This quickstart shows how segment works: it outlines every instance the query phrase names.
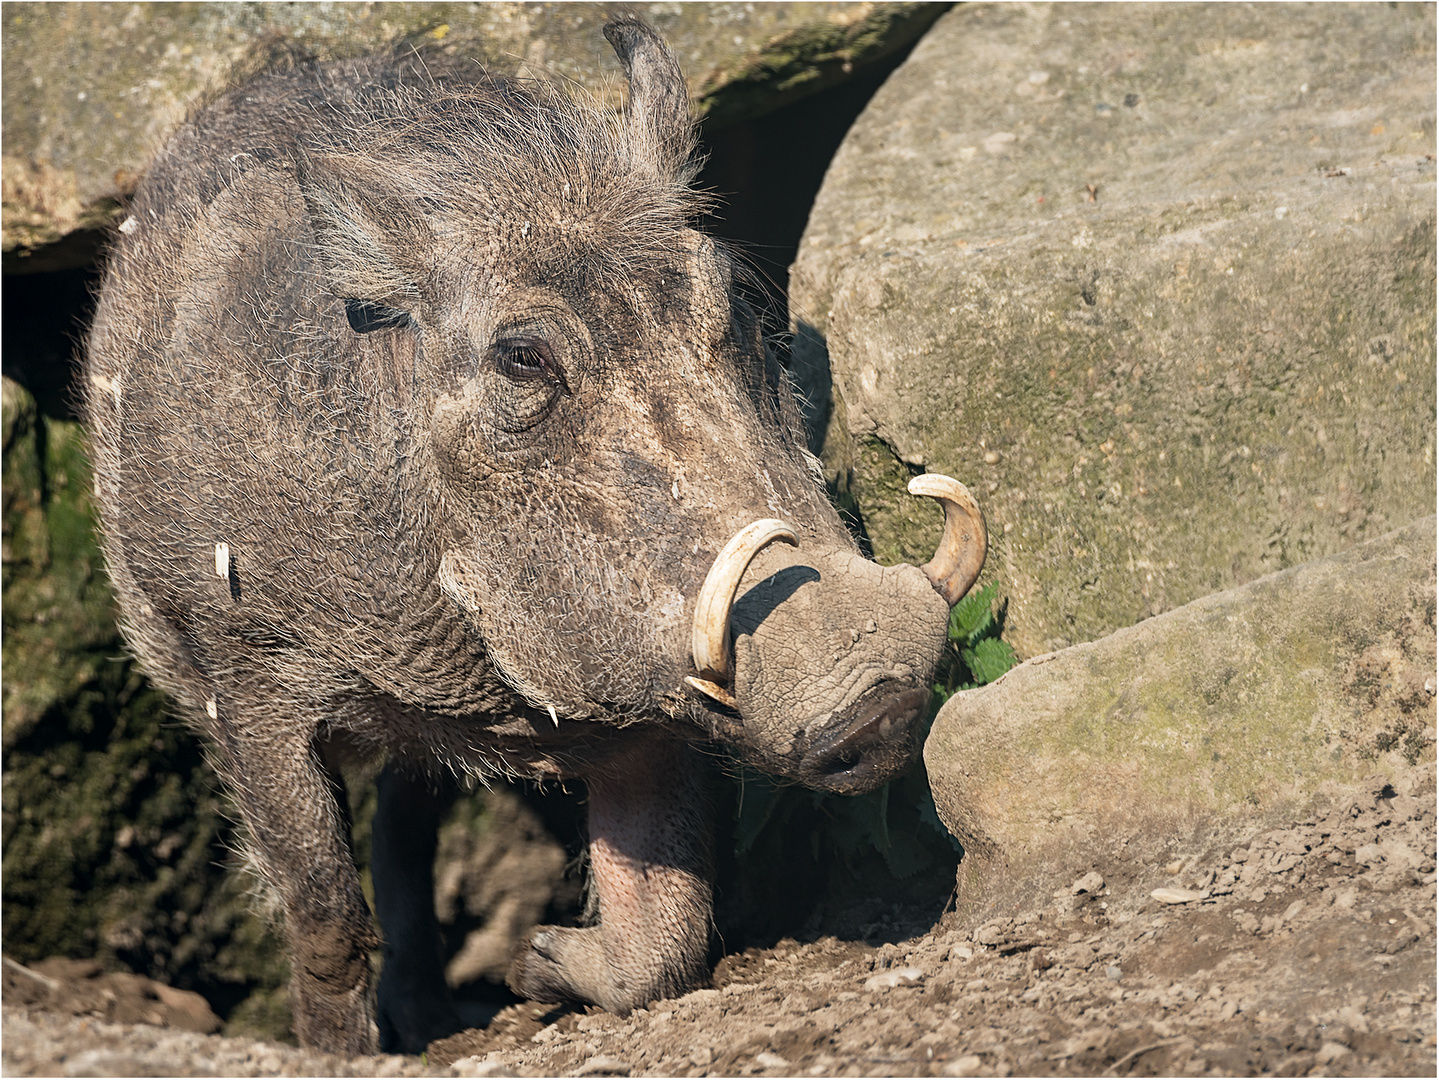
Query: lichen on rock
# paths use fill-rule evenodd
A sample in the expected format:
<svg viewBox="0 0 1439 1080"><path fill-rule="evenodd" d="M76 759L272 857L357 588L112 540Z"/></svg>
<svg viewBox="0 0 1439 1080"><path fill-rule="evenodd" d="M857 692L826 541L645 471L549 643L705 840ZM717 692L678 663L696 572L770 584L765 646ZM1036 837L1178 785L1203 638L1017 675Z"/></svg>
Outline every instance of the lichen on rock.
<svg viewBox="0 0 1439 1080"><path fill-rule="evenodd" d="M792 269L795 370L824 396L832 368L834 412L813 411L829 476L854 495L877 552L913 549L920 531L887 496L898 468L947 472L973 488L991 524L987 575L1008 599L1011 641L1026 656L1089 640L1200 597L1353 545L1434 510L1434 28L1432 8L963 5L945 15L878 92L835 156Z"/></svg>

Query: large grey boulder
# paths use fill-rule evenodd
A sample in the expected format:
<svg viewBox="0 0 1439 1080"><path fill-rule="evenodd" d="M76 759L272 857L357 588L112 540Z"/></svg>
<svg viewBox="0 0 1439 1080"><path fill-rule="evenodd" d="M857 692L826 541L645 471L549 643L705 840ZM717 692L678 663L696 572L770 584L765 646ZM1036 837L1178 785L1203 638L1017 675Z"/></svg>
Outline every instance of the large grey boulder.
<svg viewBox="0 0 1439 1080"><path fill-rule="evenodd" d="M957 476L973 488L990 522L992 549L987 575L1008 599L1009 638L1023 656L1093 639L1199 597L1350 546L1435 510L1435 8L1431 5L972 5L945 14L871 101L831 165L792 271L791 316L799 332L793 365L807 384L828 473L861 513L880 561L923 558L932 516L902 493L909 474L927 469Z"/></svg>
<svg viewBox="0 0 1439 1080"><path fill-rule="evenodd" d="M941 710L923 752L940 818L966 848L960 884L969 904L1026 878L1054 879L1057 866L1082 867L1085 852L1132 843L1135 855L1180 837L1304 813L1316 797L1338 795L1376 775L1386 779L1435 758L1435 518L1427 518L1364 545L1210 596L1096 641L1027 661L988 686L954 695Z"/></svg>
<svg viewBox="0 0 1439 1080"><path fill-rule="evenodd" d="M149 158L198 100L233 81L279 50L325 57L358 55L401 40L474 57L498 69L571 82L618 103L623 80L613 53L598 33L603 22L619 9L649 20L667 36L685 66L695 107L716 125L761 113L838 81L917 38L939 15L937 6L918 3L843 3L790 2L771 4L570 3L164 4L89 4L7 3L3 8L4 250L13 256L6 269L19 269L29 254L76 232L111 224ZM46 268L91 258L94 246L71 245L38 261Z"/></svg>

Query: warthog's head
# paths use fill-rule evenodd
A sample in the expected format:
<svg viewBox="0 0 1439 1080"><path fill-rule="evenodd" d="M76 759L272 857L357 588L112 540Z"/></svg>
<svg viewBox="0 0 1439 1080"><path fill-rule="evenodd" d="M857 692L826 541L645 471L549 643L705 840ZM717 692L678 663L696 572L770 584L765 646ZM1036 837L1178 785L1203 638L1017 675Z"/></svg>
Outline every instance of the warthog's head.
<svg viewBox="0 0 1439 1080"><path fill-rule="evenodd" d="M444 530L440 582L482 631L489 656L523 698L557 718L621 723L644 720L697 725L764 768L834 791L866 790L908 766L951 602L968 588L983 558L983 527L973 503L958 485L924 490L946 501L951 526L934 565L885 569L863 559L823 493L786 375L764 344L758 319L734 284L741 269L733 254L691 226L704 204L688 187L696 166L685 84L671 54L649 28L623 19L606 29L630 77L631 103L621 120L544 88L456 83L307 148L300 180L328 290L346 301L351 323L412 385L428 430L410 467L430 473Z"/></svg>
<svg viewBox="0 0 1439 1080"><path fill-rule="evenodd" d="M911 493L935 497L945 505L945 530L935 558L924 566L879 567L831 536L793 552L766 546L778 541L796 545L796 529L779 520L758 520L740 531L718 556L702 588L692 628L692 656L700 675L686 677L687 684L720 704L707 717L713 735L743 749L750 760L774 773L793 776L812 788L851 793L869 790L908 768L917 750L916 727L930 698L929 680L941 648L950 604L958 600L976 579L986 551L983 519L966 488L949 478L929 473L910 482ZM755 582L736 599L741 580Z"/></svg>

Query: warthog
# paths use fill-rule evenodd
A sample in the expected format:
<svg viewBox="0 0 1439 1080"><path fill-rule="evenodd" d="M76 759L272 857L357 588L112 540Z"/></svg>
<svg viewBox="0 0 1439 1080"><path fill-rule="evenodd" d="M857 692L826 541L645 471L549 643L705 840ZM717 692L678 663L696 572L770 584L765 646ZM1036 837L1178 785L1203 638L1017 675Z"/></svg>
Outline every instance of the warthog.
<svg viewBox="0 0 1439 1080"><path fill-rule="evenodd" d="M406 914L391 890L428 905L433 837L404 842L404 826L382 804L375 853L382 928L390 931L377 1014L370 957L378 942L351 855L336 763L353 752L482 781L498 776L585 780L597 926L537 929L512 963L511 987L534 1000L580 1000L622 1012L699 986L706 977L712 874L703 744L717 740L762 769L832 792L867 791L909 767L951 604L970 586L983 559L983 525L972 499L955 481L924 475L915 484L945 504L946 533L931 564L885 568L863 559L821 490L788 383L738 290L735 256L691 226L704 202L690 190L697 159L683 76L663 41L642 23L622 18L604 28L629 77L629 104L621 117L553 90L410 54L306 66L261 77L197 112L155 160L115 241L88 346L87 403L104 548L128 639L148 670L209 738L217 767L242 815L255 865L279 898L292 965L290 997L301 1042L343 1053L417 1047L452 1023L430 914Z"/></svg>

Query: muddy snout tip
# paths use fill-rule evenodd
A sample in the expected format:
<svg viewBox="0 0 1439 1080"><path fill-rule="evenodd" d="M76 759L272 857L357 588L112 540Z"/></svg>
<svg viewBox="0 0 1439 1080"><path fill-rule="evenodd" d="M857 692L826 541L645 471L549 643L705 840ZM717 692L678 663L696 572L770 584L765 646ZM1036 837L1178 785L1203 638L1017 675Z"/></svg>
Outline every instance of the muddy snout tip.
<svg viewBox="0 0 1439 1080"><path fill-rule="evenodd" d="M928 689L915 688L901 691L885 690L865 696L852 710L850 719L817 737L806 751L801 762L801 774L808 786L841 794L863 794L906 772L914 762L918 746L917 732L930 698Z"/></svg>

